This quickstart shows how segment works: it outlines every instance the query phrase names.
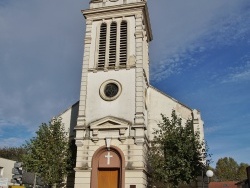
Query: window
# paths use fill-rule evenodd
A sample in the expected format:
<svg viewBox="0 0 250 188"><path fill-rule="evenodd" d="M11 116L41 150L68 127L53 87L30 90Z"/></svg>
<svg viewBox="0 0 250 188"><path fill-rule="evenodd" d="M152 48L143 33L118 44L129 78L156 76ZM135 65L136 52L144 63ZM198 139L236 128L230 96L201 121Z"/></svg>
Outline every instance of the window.
<svg viewBox="0 0 250 188"><path fill-rule="evenodd" d="M105 66L106 52L106 37L107 29L107 25L106 23L102 23L101 27L100 28L100 32L99 47L98 65L98 68L101 68Z"/></svg>
<svg viewBox="0 0 250 188"><path fill-rule="evenodd" d="M126 65L127 59L127 23L126 21L122 21L120 31L120 65Z"/></svg>
<svg viewBox="0 0 250 188"><path fill-rule="evenodd" d="M104 88L104 93L106 96L107 97L111 98L116 96L118 94L119 88L117 84L113 83L108 83Z"/></svg>
<svg viewBox="0 0 250 188"><path fill-rule="evenodd" d="M0 168L0 177L3 177L3 169L5 168L1 167Z"/></svg>
<svg viewBox="0 0 250 188"><path fill-rule="evenodd" d="M122 21L119 25L117 22L112 21L110 24L104 23L102 23L100 27L99 46L98 48L99 50L97 68L102 69L106 68L104 67L111 68L115 68L116 66L125 67L126 67L127 59L127 42L128 44L127 30L128 30L126 21ZM107 32L109 32L109 34L107 37Z"/></svg>
<svg viewBox="0 0 250 188"><path fill-rule="evenodd" d="M110 37L109 52L109 65L107 66L111 67L115 67L116 59L116 47L117 39L116 41L117 33L117 24L116 22L112 22L110 28Z"/></svg>
<svg viewBox="0 0 250 188"><path fill-rule="evenodd" d="M100 95L102 98L103 99L107 101L112 101L118 98L122 91L122 87L120 83L118 81L114 80L108 80L103 83L102 84L99 91Z"/></svg>

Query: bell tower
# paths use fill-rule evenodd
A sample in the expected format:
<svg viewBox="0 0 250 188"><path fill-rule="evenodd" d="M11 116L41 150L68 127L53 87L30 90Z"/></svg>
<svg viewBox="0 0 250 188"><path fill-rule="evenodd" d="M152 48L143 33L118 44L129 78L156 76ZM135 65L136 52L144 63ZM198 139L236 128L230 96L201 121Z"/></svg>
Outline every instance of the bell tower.
<svg viewBox="0 0 250 188"><path fill-rule="evenodd" d="M148 147L147 123L148 115L146 97L149 84L149 68L148 45L152 38L152 34L146 0L91 0L89 9L82 11L86 21L86 29L83 61L81 83L79 107L76 129L76 137L77 155L75 172L75 187L88 188L99 188L103 177L108 177L108 174L114 174L115 180L106 180L114 183L120 188L127 188L134 184L137 188L144 188L147 184L146 163L145 158Z"/></svg>

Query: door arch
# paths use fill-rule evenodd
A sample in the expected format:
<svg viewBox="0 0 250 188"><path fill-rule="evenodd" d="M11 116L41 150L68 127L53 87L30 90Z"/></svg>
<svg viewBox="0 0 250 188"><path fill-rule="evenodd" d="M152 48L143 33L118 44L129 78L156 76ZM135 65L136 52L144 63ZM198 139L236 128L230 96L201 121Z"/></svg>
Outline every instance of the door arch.
<svg viewBox="0 0 250 188"><path fill-rule="evenodd" d="M93 156L92 161L91 183L91 188L102 188L101 184L105 184L105 188L124 188L125 186L125 160L123 152L117 147L111 145L109 151L106 146L103 146L96 151Z"/></svg>

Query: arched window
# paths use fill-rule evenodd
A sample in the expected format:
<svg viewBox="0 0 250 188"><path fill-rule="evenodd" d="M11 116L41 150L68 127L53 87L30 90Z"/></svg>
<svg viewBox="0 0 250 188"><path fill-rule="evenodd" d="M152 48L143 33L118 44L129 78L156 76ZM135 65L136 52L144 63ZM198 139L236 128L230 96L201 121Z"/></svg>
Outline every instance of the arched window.
<svg viewBox="0 0 250 188"><path fill-rule="evenodd" d="M107 25L106 23L102 23L100 28L100 32L99 47L98 65L98 68L104 68L105 64L106 54L106 41L107 29Z"/></svg>
<svg viewBox="0 0 250 188"><path fill-rule="evenodd" d="M125 66L126 66L127 58L127 23L126 21L122 21L121 23L120 32L120 65Z"/></svg>
<svg viewBox="0 0 250 188"><path fill-rule="evenodd" d="M107 66L111 67L115 67L116 61L116 53L117 37L117 24L116 22L112 22L110 26L110 36L109 51L109 65Z"/></svg>

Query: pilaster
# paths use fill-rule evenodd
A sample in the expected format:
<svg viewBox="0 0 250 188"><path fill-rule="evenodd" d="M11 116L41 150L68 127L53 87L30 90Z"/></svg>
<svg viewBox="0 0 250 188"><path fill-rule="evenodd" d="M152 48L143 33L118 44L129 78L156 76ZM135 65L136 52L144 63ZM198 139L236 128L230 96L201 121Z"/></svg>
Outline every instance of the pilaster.
<svg viewBox="0 0 250 188"><path fill-rule="evenodd" d="M144 130L146 129L145 118L145 103L144 105L145 99L145 93L144 95L145 87L145 82L143 66L143 44L144 40L143 23L143 15L138 13L135 17L136 21L136 29L135 33L136 47L136 73L135 88L136 92L135 105L135 121L133 127L135 131L135 143L138 144L143 144L144 142Z"/></svg>
<svg viewBox="0 0 250 188"><path fill-rule="evenodd" d="M78 173L77 170L81 169L82 168L87 164L86 159L87 161L86 155L88 155L83 153L87 151L84 145L84 139L86 132L86 107L87 89L88 73L87 75L89 64L90 53L91 39L91 35L92 21L87 19L86 23L86 27L85 44L83 60L82 72L81 85L80 96L79 107L79 111L77 120L77 124L75 128L76 133L76 137L75 137L77 149L76 166L75 170L76 170L76 174Z"/></svg>
<svg viewBox="0 0 250 188"><path fill-rule="evenodd" d="M87 89L88 73L87 75L89 64L90 49L91 43L91 34L92 22L91 20L87 20L86 23L86 28L85 41L84 39L85 44L83 60L82 72L81 85L80 97L79 108L79 112L77 121L76 132L81 131L81 130L85 131L86 127L86 103ZM76 139L78 139L77 136Z"/></svg>

